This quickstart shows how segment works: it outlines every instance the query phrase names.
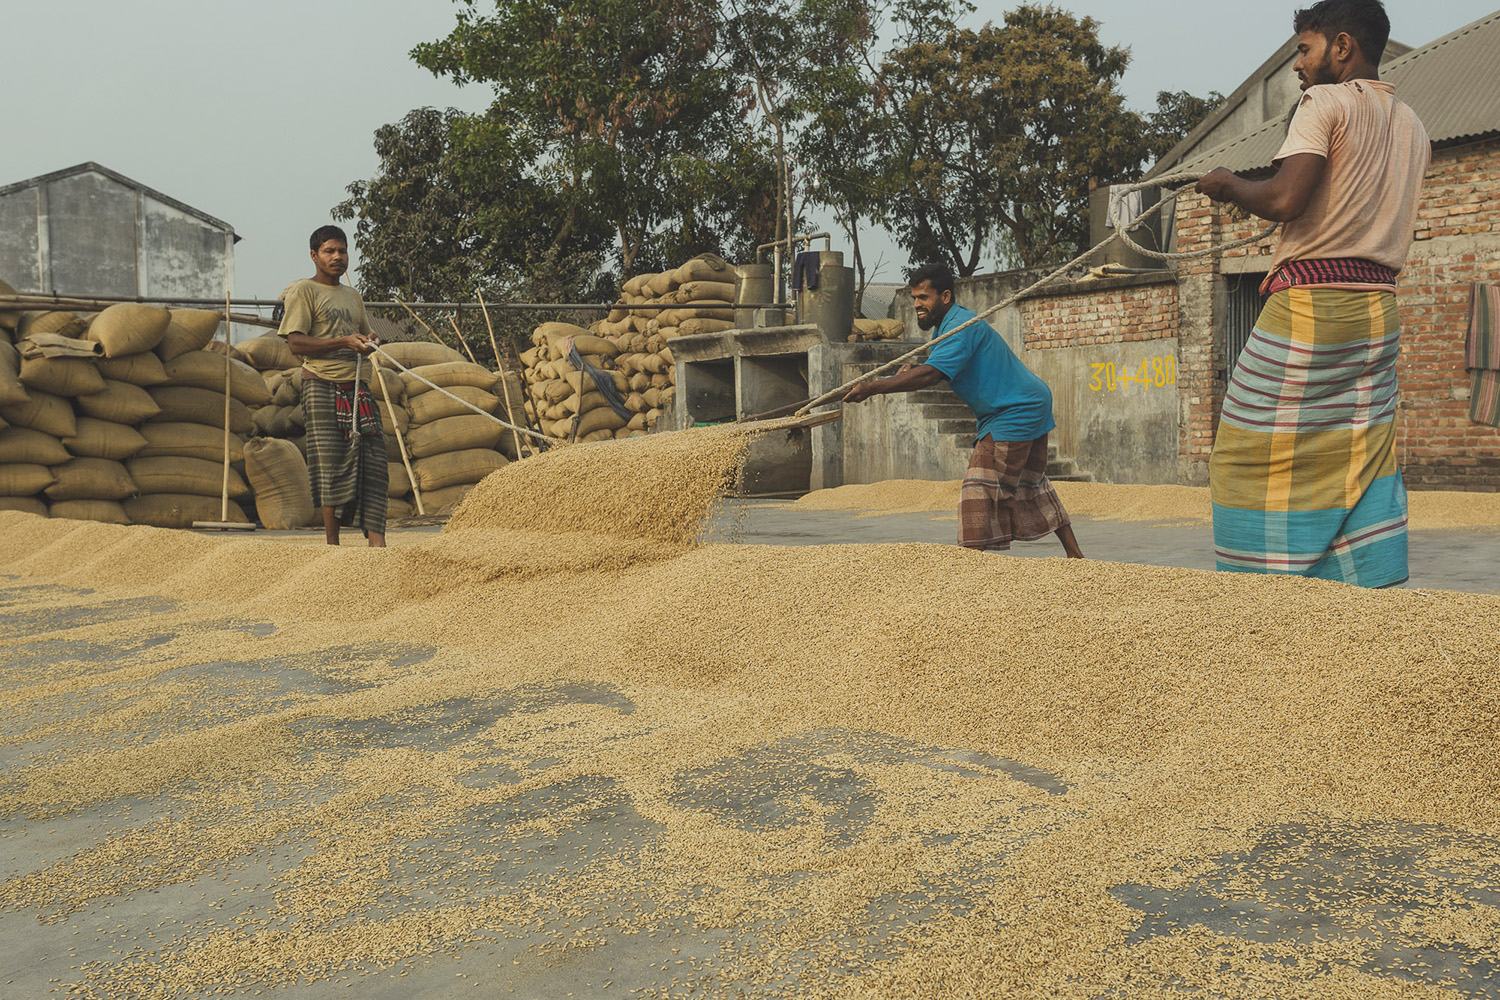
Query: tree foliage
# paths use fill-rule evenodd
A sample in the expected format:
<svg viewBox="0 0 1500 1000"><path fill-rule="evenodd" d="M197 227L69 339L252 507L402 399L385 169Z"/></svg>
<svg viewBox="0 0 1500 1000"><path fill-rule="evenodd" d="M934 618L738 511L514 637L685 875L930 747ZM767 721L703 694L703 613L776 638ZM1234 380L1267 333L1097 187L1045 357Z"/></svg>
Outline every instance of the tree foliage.
<svg viewBox="0 0 1500 1000"><path fill-rule="evenodd" d="M1087 206L1089 178L1123 176L1138 169L1146 151L1141 118L1125 108L1118 84L1128 64L1128 51L1100 43L1097 22L1055 8L1024 5L1005 15L1004 23L973 30L956 28L889 53L881 74L890 104L888 142L898 151L898 191L888 215L903 245L917 257L948 263L961 276L974 273L989 248L1007 248L1021 264L1031 266L1074 255L1087 237Z"/></svg>
<svg viewBox="0 0 1500 1000"><path fill-rule="evenodd" d="M960 0L457 0L458 20L447 37L416 46L412 58L438 76L493 89L492 108L479 115L421 109L377 132L378 175L351 185L338 215L357 219L365 291L425 298L470 298L476 287L497 298L604 298L613 293L613 275L666 267L705 250L749 260L756 245L804 231L815 214L829 214L853 247L862 282L861 230L871 224L887 227L912 259L942 262L971 275L989 258L1031 266L1072 256L1086 239L1089 178L1126 179L1185 135L1222 98L1163 92L1148 116L1127 110L1118 87L1129 52L1100 43L1097 22L1048 6L1022 4L997 24L965 29L955 22L972 7Z"/></svg>
<svg viewBox="0 0 1500 1000"><path fill-rule="evenodd" d="M1145 116L1146 127L1145 138L1149 160L1155 162L1163 157L1224 102L1224 95L1214 90L1202 99L1186 91L1169 92L1162 91L1157 94L1157 109Z"/></svg>

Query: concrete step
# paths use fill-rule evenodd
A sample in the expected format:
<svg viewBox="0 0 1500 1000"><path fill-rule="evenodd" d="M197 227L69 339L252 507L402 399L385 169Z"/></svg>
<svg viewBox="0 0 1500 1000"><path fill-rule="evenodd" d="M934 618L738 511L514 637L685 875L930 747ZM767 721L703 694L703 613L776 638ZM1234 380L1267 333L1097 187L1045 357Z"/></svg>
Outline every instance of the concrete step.
<svg viewBox="0 0 1500 1000"><path fill-rule="evenodd" d="M977 428L976 422L971 416L967 419L944 419L937 421L936 431L941 436L966 436L971 443Z"/></svg>
<svg viewBox="0 0 1500 1000"><path fill-rule="evenodd" d="M1075 473L1077 474L1053 476L1049 474L1049 480L1057 482L1093 482L1092 475L1085 473Z"/></svg>
<svg viewBox="0 0 1500 1000"><path fill-rule="evenodd" d="M961 400L951 389L943 386L918 390L905 394L906 399L915 404L957 403L963 405Z"/></svg>
<svg viewBox="0 0 1500 1000"><path fill-rule="evenodd" d="M1047 477L1056 479L1080 474L1075 462L1070 459L1060 459L1049 461L1046 471Z"/></svg>
<svg viewBox="0 0 1500 1000"><path fill-rule="evenodd" d="M967 405L959 402L951 403L931 403L922 405L922 413L925 418L935 420L958 419L967 419L971 424L975 421L972 412Z"/></svg>

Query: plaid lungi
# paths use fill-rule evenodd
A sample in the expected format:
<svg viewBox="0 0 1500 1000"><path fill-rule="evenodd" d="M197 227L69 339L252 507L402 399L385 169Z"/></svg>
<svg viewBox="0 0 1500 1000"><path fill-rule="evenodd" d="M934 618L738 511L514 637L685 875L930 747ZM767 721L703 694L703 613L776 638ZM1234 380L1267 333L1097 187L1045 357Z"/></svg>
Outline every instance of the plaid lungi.
<svg viewBox="0 0 1500 1000"><path fill-rule="evenodd" d="M1470 319L1466 342L1466 365L1473 375L1470 404L1470 419L1474 422L1490 426L1500 426L1500 285L1471 284Z"/></svg>
<svg viewBox="0 0 1500 1000"><path fill-rule="evenodd" d="M305 415L307 455L314 507L336 507L340 525L381 533L386 531L388 479L385 443L378 412L365 384L359 384L357 399L351 383L334 383L304 376L300 387ZM351 420L355 422L357 433L351 433Z"/></svg>
<svg viewBox="0 0 1500 1000"><path fill-rule="evenodd" d="M1210 464L1210 486L1217 565L1221 570L1315 577L1375 588L1400 583L1408 577L1407 497L1394 455L1398 396L1396 372L1400 335L1396 298L1391 292L1324 289L1312 286L1277 292L1269 298L1231 376Z"/></svg>
<svg viewBox="0 0 1500 1000"><path fill-rule="evenodd" d="M995 551L1008 551L1013 540L1031 541L1043 538L1070 524L1068 516L1046 473L1048 458L1047 434L1035 440L1022 442L997 442L988 437L977 441L960 493L958 542L965 547Z"/></svg>

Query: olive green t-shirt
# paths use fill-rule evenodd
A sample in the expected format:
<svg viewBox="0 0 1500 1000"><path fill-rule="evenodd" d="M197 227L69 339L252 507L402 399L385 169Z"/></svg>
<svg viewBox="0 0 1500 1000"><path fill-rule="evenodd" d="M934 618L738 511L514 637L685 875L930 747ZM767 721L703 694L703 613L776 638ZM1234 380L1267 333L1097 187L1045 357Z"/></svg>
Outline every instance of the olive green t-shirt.
<svg viewBox="0 0 1500 1000"><path fill-rule="evenodd" d="M284 312L278 335L284 337L297 332L317 339L334 339L358 333L370 337L374 336L366 315L362 298L356 290L346 285L329 286L311 279L302 279L289 286L283 293ZM304 374L328 381L346 382L355 379L357 354L352 350L342 349L321 357L302 357ZM361 379L367 382L372 362L368 355L360 366Z"/></svg>

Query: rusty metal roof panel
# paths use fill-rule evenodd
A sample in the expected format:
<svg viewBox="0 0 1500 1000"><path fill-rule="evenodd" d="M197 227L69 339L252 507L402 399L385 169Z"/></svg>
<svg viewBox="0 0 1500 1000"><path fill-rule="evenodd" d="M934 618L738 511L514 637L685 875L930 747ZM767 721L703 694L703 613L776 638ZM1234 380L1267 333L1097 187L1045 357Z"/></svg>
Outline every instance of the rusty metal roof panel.
<svg viewBox="0 0 1500 1000"><path fill-rule="evenodd" d="M1398 97L1410 105L1422 121L1434 143L1440 145L1500 132L1500 10L1386 65L1382 76L1395 85Z"/></svg>
<svg viewBox="0 0 1500 1000"><path fill-rule="evenodd" d="M1395 60L1382 67L1382 77L1395 85L1397 96L1412 107L1422 121L1434 145L1450 145L1500 133L1500 10ZM1269 168L1286 132L1286 115L1172 168L1172 172L1200 173L1219 165L1239 173Z"/></svg>

